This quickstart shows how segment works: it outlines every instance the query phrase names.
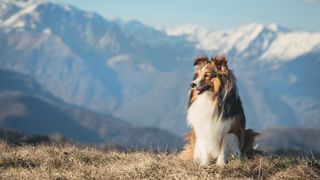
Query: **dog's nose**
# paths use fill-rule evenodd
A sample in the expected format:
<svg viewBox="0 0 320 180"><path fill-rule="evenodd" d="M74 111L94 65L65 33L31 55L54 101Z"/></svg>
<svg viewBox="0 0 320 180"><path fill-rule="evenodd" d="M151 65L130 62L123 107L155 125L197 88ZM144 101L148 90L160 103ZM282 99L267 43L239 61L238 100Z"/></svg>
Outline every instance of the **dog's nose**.
<svg viewBox="0 0 320 180"><path fill-rule="evenodd" d="M192 88L196 87L196 83L192 82L191 85Z"/></svg>

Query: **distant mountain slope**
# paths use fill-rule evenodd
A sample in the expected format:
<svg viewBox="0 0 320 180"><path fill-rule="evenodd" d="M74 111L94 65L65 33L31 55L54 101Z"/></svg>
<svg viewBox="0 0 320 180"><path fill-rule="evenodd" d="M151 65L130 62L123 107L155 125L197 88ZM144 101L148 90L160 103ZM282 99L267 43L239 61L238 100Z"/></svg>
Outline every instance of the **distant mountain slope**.
<svg viewBox="0 0 320 180"><path fill-rule="evenodd" d="M276 152L281 150L282 152L291 151L302 152L309 155L313 152L319 155L320 151L320 141L318 137L320 137L320 130L311 128L307 129L299 128L275 128L271 129L266 129L260 132L261 136L257 140L258 148L263 150L268 151Z"/></svg>
<svg viewBox="0 0 320 180"><path fill-rule="evenodd" d="M101 142L101 141L95 132L82 127L79 123L75 122L73 118L64 113L58 108L53 105L46 102L38 98L17 93L11 92L2 92L0 97L1 115L1 127L5 128L16 129L28 133L43 134L47 134L60 133L67 137L72 139L72 140L84 142L88 143L92 142Z"/></svg>
<svg viewBox="0 0 320 180"><path fill-rule="evenodd" d="M19 131L30 134L38 134L47 135L59 133L71 140L76 142L94 144L106 144L119 145L125 148L137 147L138 148L157 148L162 149L167 148L171 149L178 148L182 145L182 140L167 132L156 128L143 128L135 127L111 116L99 114L85 109L68 105L57 99L53 98L46 92L41 90L41 86L29 77L25 75L7 71L0 70L0 127Z"/></svg>
<svg viewBox="0 0 320 180"><path fill-rule="evenodd" d="M206 54L210 55L224 54L228 57L230 66L234 71L238 79L240 94L242 98L249 127L262 128L284 126L288 125L302 127L317 125L319 121L320 101L317 82L320 48L320 34L316 32L293 31L282 27L276 24L264 25L255 23L228 30L210 30L206 28L192 25L179 27L172 29L160 30L145 25L138 21L123 22L107 20L97 14L80 10L72 6L34 0L6 0L0 2L0 64L1 68L29 75L33 78L47 91L55 97L75 106L81 107L122 119L134 125L164 129L181 136L188 130L185 122L187 94L193 71L192 62L193 56ZM311 123L304 123L308 119Z"/></svg>

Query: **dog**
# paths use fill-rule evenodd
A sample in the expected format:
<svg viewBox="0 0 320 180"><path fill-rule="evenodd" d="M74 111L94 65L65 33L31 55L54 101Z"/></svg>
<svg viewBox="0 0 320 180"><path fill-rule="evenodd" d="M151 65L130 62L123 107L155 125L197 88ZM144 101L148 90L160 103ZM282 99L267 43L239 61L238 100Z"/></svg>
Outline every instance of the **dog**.
<svg viewBox="0 0 320 180"><path fill-rule="evenodd" d="M239 156L252 148L255 137L259 134L250 129L245 130L246 122L245 116L241 101L236 84L236 79L232 71L228 67L226 56L218 56L209 58L205 56L195 58L194 65L195 69L194 76L189 93L189 98L187 116L187 123L192 128L186 137L187 143L180 155L181 159L192 160L203 165L208 165L211 161L216 159L216 164L222 166L226 164L231 157Z"/></svg>

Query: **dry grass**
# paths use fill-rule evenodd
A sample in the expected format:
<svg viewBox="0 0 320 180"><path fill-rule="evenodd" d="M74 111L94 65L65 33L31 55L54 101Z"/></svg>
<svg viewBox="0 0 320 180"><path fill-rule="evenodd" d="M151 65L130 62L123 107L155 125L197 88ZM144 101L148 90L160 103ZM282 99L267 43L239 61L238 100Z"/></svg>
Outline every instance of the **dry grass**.
<svg viewBox="0 0 320 180"><path fill-rule="evenodd" d="M77 147L73 145L49 146L43 145L35 146L13 147L4 143L0 143L0 178L3 179L223 179L227 178L256 179L320 179L320 162L317 160L311 160L304 158L288 158L272 156L264 156L258 155L251 159L237 159L233 160L224 168L220 168L214 165L202 167L193 163L180 160L173 154L142 152L132 152L102 151L94 148L84 147Z"/></svg>

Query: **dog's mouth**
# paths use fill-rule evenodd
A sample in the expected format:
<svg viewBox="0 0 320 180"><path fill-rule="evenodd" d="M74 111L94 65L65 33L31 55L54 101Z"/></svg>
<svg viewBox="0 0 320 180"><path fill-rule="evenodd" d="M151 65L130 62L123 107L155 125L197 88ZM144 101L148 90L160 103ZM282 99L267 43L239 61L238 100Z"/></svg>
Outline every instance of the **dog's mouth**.
<svg viewBox="0 0 320 180"><path fill-rule="evenodd" d="M199 95L208 90L212 87L208 85L206 86L205 86L201 88L195 88L195 94L198 95Z"/></svg>

